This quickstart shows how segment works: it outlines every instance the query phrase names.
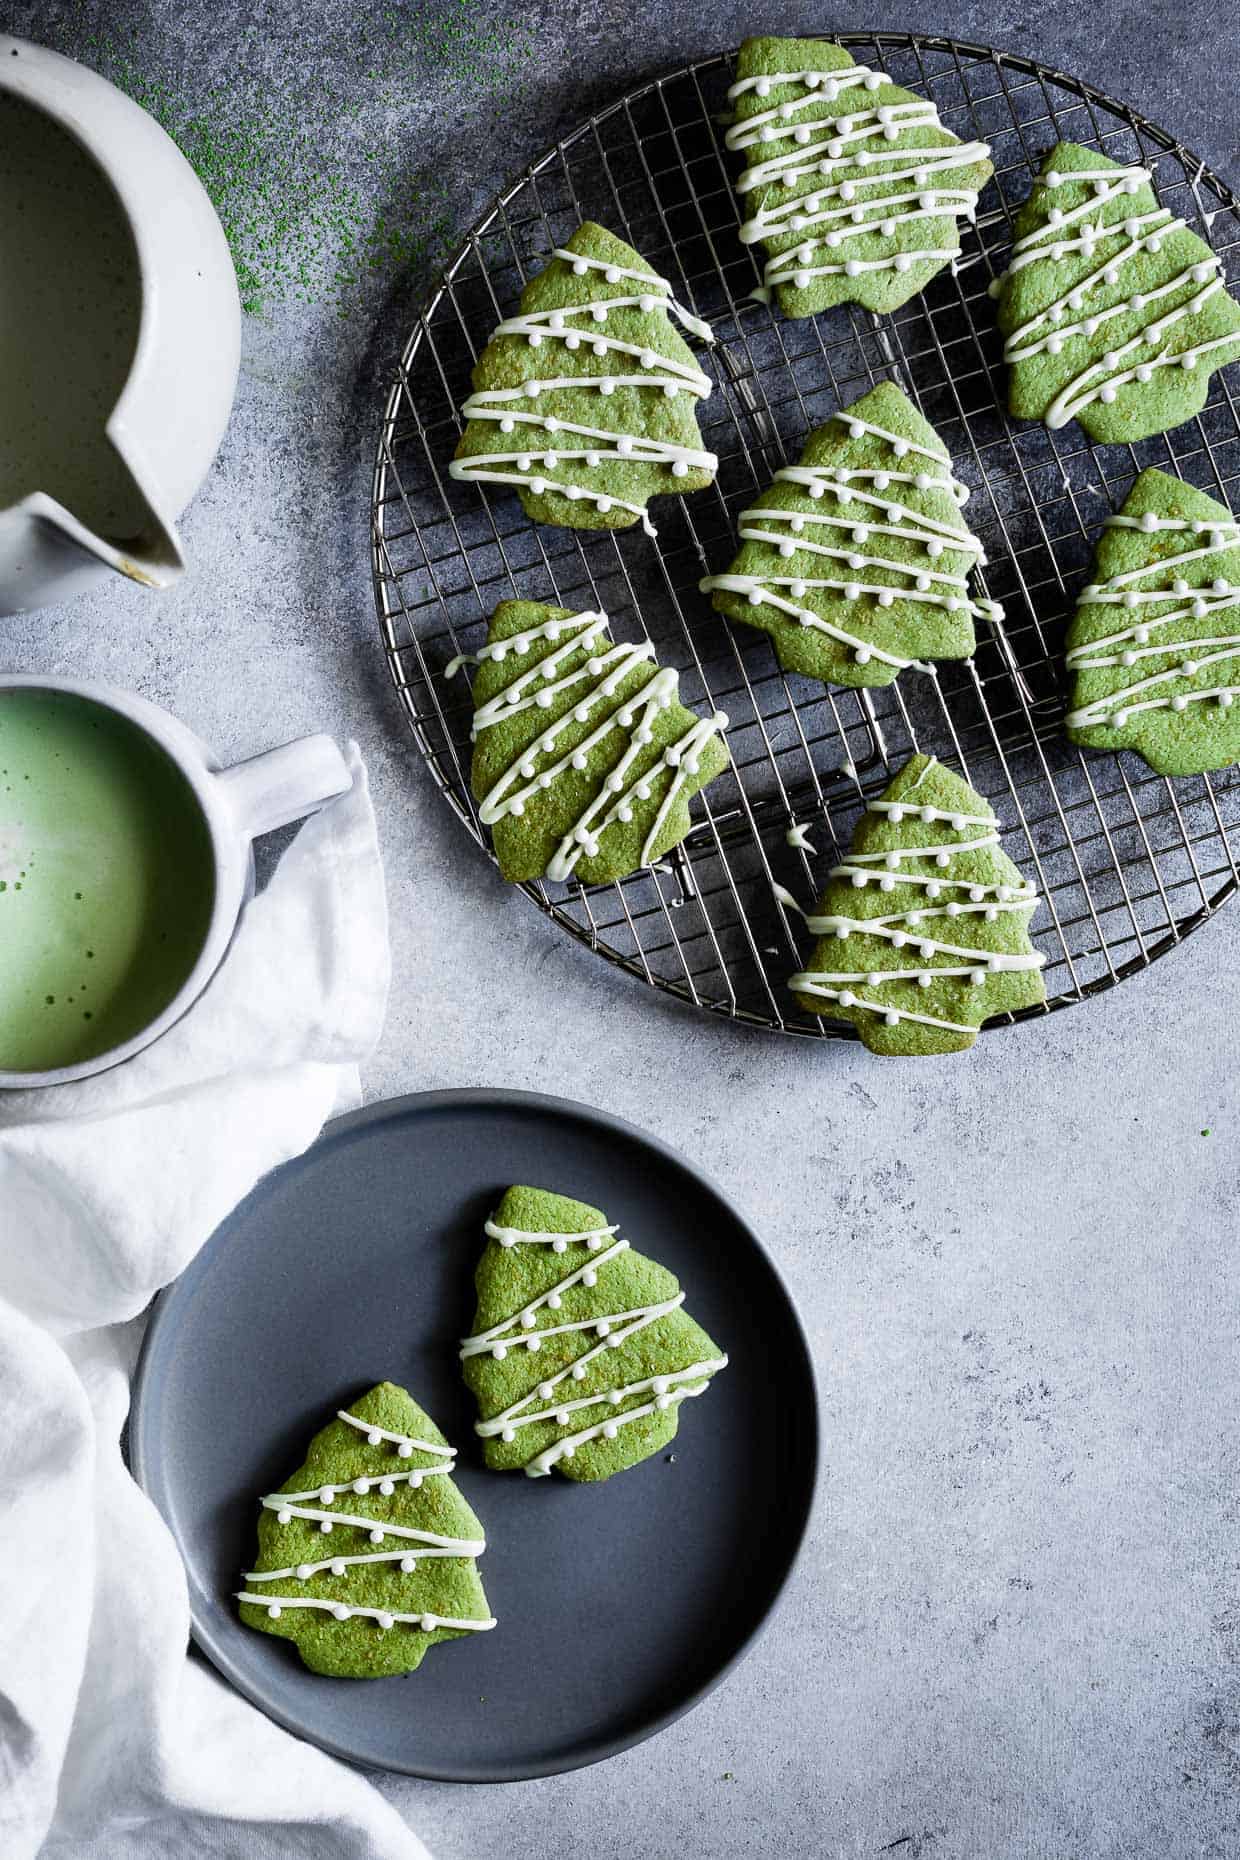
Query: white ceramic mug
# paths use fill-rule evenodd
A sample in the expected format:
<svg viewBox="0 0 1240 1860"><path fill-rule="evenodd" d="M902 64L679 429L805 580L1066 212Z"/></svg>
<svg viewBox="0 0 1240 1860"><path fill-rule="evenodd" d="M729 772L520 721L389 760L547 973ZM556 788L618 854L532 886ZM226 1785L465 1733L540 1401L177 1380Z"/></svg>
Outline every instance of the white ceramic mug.
<svg viewBox="0 0 1240 1860"><path fill-rule="evenodd" d="M104 685L36 675L0 674L0 694L17 689L56 693L104 707L126 720L160 748L184 778L201 812L213 864L214 900L202 949L179 990L158 1015L124 1043L78 1063L36 1072L0 1071L0 1089L24 1089L77 1081L115 1066L150 1045L179 1020L203 992L225 956L253 887L252 842L259 836L304 817L352 787L351 772L336 742L324 733L302 738L224 769L210 749L174 716L135 694Z"/></svg>

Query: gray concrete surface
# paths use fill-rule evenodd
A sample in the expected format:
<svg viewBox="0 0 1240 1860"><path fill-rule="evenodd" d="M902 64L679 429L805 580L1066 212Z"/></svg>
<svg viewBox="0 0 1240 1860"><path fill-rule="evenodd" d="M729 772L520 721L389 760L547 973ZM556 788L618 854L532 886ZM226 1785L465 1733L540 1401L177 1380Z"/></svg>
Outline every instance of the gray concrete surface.
<svg viewBox="0 0 1240 1860"><path fill-rule="evenodd" d="M1240 1851L1240 1382L1237 1377L1235 962L1240 912L1228 911L1147 976L1089 1005L983 1042L969 1059L933 1067L878 1063L849 1045L820 1049L730 1028L662 1001L578 949L505 887L464 840L405 737L377 644L366 563L367 493L379 395L422 278L400 267L359 288L349 307L280 300L247 321L240 399L219 463L183 525L193 569L183 587L161 600L124 588L5 627L0 663L112 679L172 706L231 757L321 726L359 737L370 764L389 868L397 986L370 1093L476 1083L552 1089L656 1126L715 1176L768 1237L802 1306L821 1372L827 1458L815 1531L784 1609L746 1665L701 1708L657 1740L587 1773L499 1790L380 1783L443 1860L739 1860L739 1856L890 1856L907 1860L1221 1860ZM478 133L494 101L469 82L360 98L355 120L321 125L326 160L374 147L365 185L398 200L402 175L439 169L452 229L553 134L632 78L764 28L807 31L869 23L951 31L1059 62L1137 103L1240 182L1233 4L951 3L863 17L789 0L776 15L732 2L534 0L537 51L505 88L503 135ZM237 51L242 11L203 0L87 6L10 0L4 23L87 56L101 20L152 74L206 72L227 85L242 57L303 76L302 108L323 108L315 82L365 9L329 0L245 8L259 32Z"/></svg>

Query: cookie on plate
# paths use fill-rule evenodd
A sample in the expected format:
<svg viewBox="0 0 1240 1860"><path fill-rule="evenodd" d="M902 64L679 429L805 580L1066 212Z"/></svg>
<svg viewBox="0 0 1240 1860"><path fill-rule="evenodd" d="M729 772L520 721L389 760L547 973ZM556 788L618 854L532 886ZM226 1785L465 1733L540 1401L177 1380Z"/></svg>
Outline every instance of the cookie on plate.
<svg viewBox="0 0 1240 1860"><path fill-rule="evenodd" d="M975 648L975 617L1001 622L1002 607L968 592L969 575L986 560L980 544L959 517L969 490L953 477L946 446L898 387L884 382L835 416L807 438L799 463L776 472L773 484L739 519L740 550L727 573L708 577L699 584L720 613L770 633L782 666L832 684L871 687L889 684L911 664L930 671L928 661L968 658Z"/></svg>
<svg viewBox="0 0 1240 1860"><path fill-rule="evenodd" d="M989 288L1000 300L998 318L1005 339L1010 413L1058 429L1074 418L1100 444L1131 442L1178 426L1204 407L1213 371L1240 356L1240 305L1227 293L1218 258L1211 248L1157 200L1148 168L1118 164L1091 149L1062 142L1051 151L1015 224L1015 240L1008 268Z"/></svg>
<svg viewBox="0 0 1240 1860"><path fill-rule="evenodd" d="M599 1209L549 1191L514 1185L485 1225L487 1244L476 1272L475 1332L461 1344L464 1379L479 1403L477 1427L489 1468L542 1476L556 1468L575 1481L600 1481L660 1451L676 1436L682 1404L705 1393L728 1358L683 1309L685 1296L673 1274L634 1249Z"/></svg>
<svg viewBox="0 0 1240 1860"><path fill-rule="evenodd" d="M1163 471L1148 469L1137 478L1119 514L1108 517L1096 551L1093 581L1082 590L1067 639L1067 667L1072 681L1066 731L1074 742L1093 749L1134 749L1160 774L1179 776L1225 768L1240 760L1240 545L1240 528L1229 508Z"/></svg>
<svg viewBox="0 0 1240 1860"><path fill-rule="evenodd" d="M744 242L761 244L767 256L760 296L774 297L787 316L805 317L844 301L878 312L890 312L921 291L960 251L960 222L974 220L978 195L993 171L986 142L962 142L943 126L934 103L891 82L883 73L857 64L830 40L751 38L741 48L729 97L735 111L726 146L744 153L748 164L737 185L745 218L739 234Z"/></svg>
<svg viewBox="0 0 1240 1860"><path fill-rule="evenodd" d="M640 521L648 535L656 534L646 508L653 497L694 492L712 483L718 459L703 448L695 408L712 390L675 324L710 343L711 330L674 300L671 286L636 251L602 227L587 221L522 291L518 313L500 323L472 372L473 391L461 410L467 421L449 471L457 479L515 487L527 515L537 522L591 530L626 528Z"/></svg>
<svg viewBox="0 0 1240 1860"><path fill-rule="evenodd" d="M721 711L700 718L677 701L678 673L657 665L651 644L615 644L605 614L506 600L494 612L482 650L453 660L444 673L451 678L465 662L475 663L472 786L483 824L490 826L502 873L516 883L544 877L594 884L613 881L658 860L690 831L689 800L728 765L722 734L729 720Z"/></svg>
<svg viewBox="0 0 1240 1860"><path fill-rule="evenodd" d="M329 1676L373 1678L416 1670L431 1644L494 1628L475 1562L485 1549L483 1528L451 1478L456 1461L444 1436L404 1389L383 1382L338 1414L312 1439L304 1461L280 1489L261 1498L256 1567L246 1572L237 1598L245 1625L293 1641L308 1668Z"/></svg>
<svg viewBox="0 0 1240 1860"><path fill-rule="evenodd" d="M882 1055L938 1054L971 1048L984 1020L1044 1002L1043 957L1031 944L1027 928L1039 894L999 847L999 824L989 804L965 782L929 756L915 755L877 799L868 803L847 858L830 872L818 909L805 920L819 938L804 970L790 977L789 986L806 1012L852 1022L869 1050ZM799 912L795 899L779 887L780 902Z"/></svg>

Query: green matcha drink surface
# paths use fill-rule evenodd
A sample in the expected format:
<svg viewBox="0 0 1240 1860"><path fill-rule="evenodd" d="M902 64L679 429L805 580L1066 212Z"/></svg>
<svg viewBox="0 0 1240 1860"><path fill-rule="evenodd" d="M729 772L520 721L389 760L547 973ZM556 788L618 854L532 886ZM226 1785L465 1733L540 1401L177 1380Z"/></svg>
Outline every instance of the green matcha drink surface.
<svg viewBox="0 0 1240 1860"><path fill-rule="evenodd" d="M97 1056L135 1036L166 1007L189 975L207 937L214 896L213 860L206 822L185 778L161 749L132 724L107 708L68 694L22 688L0 692L0 1071L34 1071L66 1066Z"/></svg>

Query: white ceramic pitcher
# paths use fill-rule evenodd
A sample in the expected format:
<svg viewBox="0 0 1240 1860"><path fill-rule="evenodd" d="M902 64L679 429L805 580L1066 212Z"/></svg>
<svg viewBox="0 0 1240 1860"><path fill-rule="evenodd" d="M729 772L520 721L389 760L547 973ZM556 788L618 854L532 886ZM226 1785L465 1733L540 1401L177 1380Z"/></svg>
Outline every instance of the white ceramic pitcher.
<svg viewBox="0 0 1240 1860"><path fill-rule="evenodd" d="M109 82L60 55L0 32L0 523L0 616L75 596L115 571L151 588L166 586L185 566L175 521L207 473L229 418L239 366L240 308L229 249L211 202L188 162L154 119Z"/></svg>

